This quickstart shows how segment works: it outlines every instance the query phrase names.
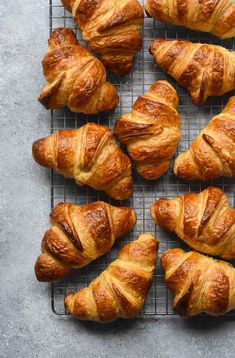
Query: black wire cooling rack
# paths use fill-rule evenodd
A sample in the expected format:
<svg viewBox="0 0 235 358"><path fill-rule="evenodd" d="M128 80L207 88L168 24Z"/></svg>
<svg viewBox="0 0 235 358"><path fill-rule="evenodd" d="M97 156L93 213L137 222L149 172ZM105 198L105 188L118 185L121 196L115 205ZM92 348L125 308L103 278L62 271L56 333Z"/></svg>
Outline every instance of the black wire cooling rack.
<svg viewBox="0 0 235 358"><path fill-rule="evenodd" d="M75 291L85 286L105 268L115 258L117 253L124 244L136 238L140 232L150 232L157 236L160 241L159 257L167 249L175 247L187 248L176 236L168 234L155 225L150 216L149 206L157 199L161 197L175 197L191 191L199 192L209 185L214 185L223 188L230 201L231 206L235 206L234 181L227 178L223 178L205 183L194 182L186 183L180 181L173 175L172 168L160 179L154 182L143 180L136 172L134 167L134 195L130 200L120 203L110 199L104 194L87 187L78 187L74 181L65 179L60 175L54 172L51 173L51 207L62 201L68 201L80 205L93 201L102 200L115 205L127 205L132 207L136 212L138 216L136 227L130 235L116 243L112 251L81 270L72 272L66 279L52 284L51 303L53 312L58 315L66 315L63 302L65 294L71 291ZM153 57L149 53L150 42L157 37L172 39L187 39L196 42L202 42L222 45L229 49L234 49L235 40L221 41L214 37L207 34L190 31L184 28L162 24L146 17L143 29L144 45L142 51L137 54L134 67L130 74L122 78L109 75L108 79L117 86L120 96L120 103L114 113L88 116L75 114L66 109L51 111L51 132L64 128L68 129L78 128L88 122L95 122L113 128L116 118L122 114L128 113L137 97L145 93L153 82L159 79L167 79L176 88L180 101L179 110L182 122L182 138L178 148L177 154L188 149L192 141L213 116L221 111L231 94L216 98L210 98L201 108L193 105L187 91L178 86L177 83L156 67ZM158 260L158 264L152 287L149 293L142 315L148 316L167 315L172 315L172 298L164 283L164 276ZM88 46L81 39L81 32L76 28L70 13L64 9L59 0L49 0L49 16L50 32L59 27L69 27L74 30L81 44ZM234 316L234 312L229 314Z"/></svg>

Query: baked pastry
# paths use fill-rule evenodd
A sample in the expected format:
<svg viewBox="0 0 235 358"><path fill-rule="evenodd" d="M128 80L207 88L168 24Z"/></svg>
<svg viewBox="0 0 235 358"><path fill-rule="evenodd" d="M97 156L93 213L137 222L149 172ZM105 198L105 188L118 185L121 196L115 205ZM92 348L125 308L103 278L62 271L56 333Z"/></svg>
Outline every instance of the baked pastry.
<svg viewBox="0 0 235 358"><path fill-rule="evenodd" d="M70 293L65 296L65 306L68 312L79 319L84 320L97 321L101 323L109 322L121 318L132 319L140 313L144 305L145 299L153 280L153 276L158 248L158 241L150 234L146 233L139 235L138 239L124 246L119 253L116 260L111 263L101 274L90 283L88 287L82 289L76 293Z"/></svg>
<svg viewBox="0 0 235 358"><path fill-rule="evenodd" d="M72 112L79 112L87 114L94 114L102 111L107 112L114 110L118 103L119 99L116 88L110 83L106 81L106 72L102 63L96 58L84 47L80 46L72 30L68 28L59 28L52 32L48 42L49 45L48 50L42 62L44 75L48 83L43 88L40 94L39 101L48 109L58 109L67 106Z"/></svg>
<svg viewBox="0 0 235 358"><path fill-rule="evenodd" d="M230 98L227 104L221 113L213 118L205 128L200 133L196 139L192 143L189 150L180 154L175 161L174 168L174 173L180 178L186 180L201 180L205 181L222 176L229 177L235 177L235 96Z"/></svg>
<svg viewBox="0 0 235 358"><path fill-rule="evenodd" d="M129 158L120 148L115 141L111 131L106 127L92 123L88 123L79 129L63 130L58 131L47 137L35 141L32 148L34 160L42 166L54 169L68 178L74 178L78 184L85 184L97 190L103 190L109 196L118 200L124 200L130 197L133 191L133 180L131 172L131 163Z"/></svg>
<svg viewBox="0 0 235 358"><path fill-rule="evenodd" d="M174 309L179 315L190 317L203 313L207 313L214 316L218 316L235 309L235 269L229 264L223 261L213 259L193 251L185 253L182 249L177 248L169 250L162 255L161 260L162 266L165 271L165 279L167 287L172 291L175 296L173 304Z"/></svg>
<svg viewBox="0 0 235 358"><path fill-rule="evenodd" d="M208 254L221 257L225 259L235 259L235 209L229 207L227 198L221 189L214 187L209 187L198 194L189 193L174 199L161 199L156 201L151 207L151 214L155 222L168 231L176 233L182 240L195 250Z"/></svg>
<svg viewBox="0 0 235 358"><path fill-rule="evenodd" d="M198 43L194 43L187 41L156 39L151 46L150 51L154 56L159 67L173 77L178 83L189 91L194 103L198 105L203 104L209 96L218 96L235 89L235 52L232 52L220 46Z"/></svg>
<svg viewBox="0 0 235 358"><path fill-rule="evenodd" d="M199 31L208 32L222 39L230 38L235 36L235 5L232 0L203 1L195 0L187 0L182 2L178 1L154 0L147 0L145 8L147 14L157 20L168 23L172 23L176 25L182 25L190 29Z"/></svg>
<svg viewBox="0 0 235 358"><path fill-rule="evenodd" d="M134 56L142 47L142 42L141 29L144 18L144 12L138 0L97 0L93 1L89 0L61 0L62 4L71 12L77 25L82 32L83 39L89 43L90 47L100 55L100 59L109 70L118 75L125 75L130 71L133 63Z"/></svg>
<svg viewBox="0 0 235 358"><path fill-rule="evenodd" d="M100 201L81 206L77 206L66 202L58 204L52 211L50 215L51 219L51 228L46 232L42 241L42 253L38 258L35 267L36 276L39 281L52 281L64 278L72 268L80 268L85 266L100 256L110 251L113 245L118 238L125 235L132 230L136 222L136 214L132 209L125 207L115 207L103 202Z"/></svg>
<svg viewBox="0 0 235 358"><path fill-rule="evenodd" d="M178 97L173 87L166 81L157 81L152 85L147 93L137 99L134 105L131 113L124 115L117 119L114 132L119 141L127 146L129 154L136 163L139 174L145 178L153 180L159 178L168 170L172 156L175 154L178 143L180 139L180 117L177 111L178 101Z"/></svg>

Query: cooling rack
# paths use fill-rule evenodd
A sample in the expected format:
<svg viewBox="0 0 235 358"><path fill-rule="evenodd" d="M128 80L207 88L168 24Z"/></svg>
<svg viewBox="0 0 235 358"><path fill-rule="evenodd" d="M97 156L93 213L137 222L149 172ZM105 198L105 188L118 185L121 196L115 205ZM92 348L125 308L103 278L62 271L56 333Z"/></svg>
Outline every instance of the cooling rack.
<svg viewBox="0 0 235 358"><path fill-rule="evenodd" d="M51 293L51 304L53 312L58 315L67 315L63 303L65 294L86 286L95 277L115 258L117 253L124 244L136 238L140 232L150 232L157 236L160 241L159 257L167 249L175 247L187 248L176 236L168 234L155 225L151 218L149 209L154 200L163 197L175 197L191 191L199 192L209 185L214 185L223 188L230 201L230 206L235 206L234 181L227 178L222 178L206 183L194 182L186 183L178 180L173 174L172 168L161 179L154 181L146 181L139 176L134 167L134 194L132 198L124 202L118 202L110 199L104 194L87 187L78 187L73 180L64 179L61 175L51 171L51 204L52 208L61 201L68 201L80 205L93 201L102 200L118 206L123 205L128 205L136 211L138 218L136 226L132 233L117 242L110 253L100 258L83 269L71 273L65 280L53 283ZM142 51L137 54L132 72L123 78L108 75L108 80L117 86L120 96L120 101L119 105L114 113L88 116L75 114L66 109L51 111L51 132L64 128L69 129L78 128L88 122L95 122L113 128L116 118L122 114L129 112L137 97L145 93L153 82L159 79L166 79L176 88L179 98L179 110L182 122L182 138L176 155L188 149L192 141L213 116L221 111L231 94L216 98L210 98L203 106L199 107L193 105L187 91L178 86L177 83L157 68L153 58L149 53L150 42L157 37L172 39L186 39L196 42L212 43L224 46L229 49L234 49L235 40L221 41L211 35L190 31L184 28L163 24L146 17L143 29L144 46ZM142 316L173 315L172 306L172 298L164 283L164 276L158 260L158 264L153 284L148 296ZM59 0L49 0L49 16L50 32L59 27L71 27L75 32L80 43L87 46L81 39L81 33L76 28L70 13L64 9ZM229 314L235 317L235 313Z"/></svg>

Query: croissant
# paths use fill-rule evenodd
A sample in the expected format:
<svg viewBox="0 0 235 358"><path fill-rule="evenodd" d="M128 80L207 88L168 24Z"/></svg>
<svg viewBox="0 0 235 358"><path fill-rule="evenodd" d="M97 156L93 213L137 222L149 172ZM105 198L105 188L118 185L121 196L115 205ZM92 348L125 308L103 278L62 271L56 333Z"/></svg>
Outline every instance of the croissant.
<svg viewBox="0 0 235 358"><path fill-rule="evenodd" d="M46 232L42 241L42 253L38 258L35 267L36 276L39 281L51 281L64 278L72 268L80 268L88 264L100 256L108 252L118 238L125 235L132 230L136 222L136 214L132 209L125 207L115 207L100 201L81 206L80 207L69 203L60 203L53 209L50 215L52 224L51 228Z"/></svg>
<svg viewBox="0 0 235 358"><path fill-rule="evenodd" d="M218 115L214 117L193 142L189 150L179 155L176 160L174 166L174 173L180 178L186 180L201 180L205 181L222 176L229 177L235 177L235 96L230 98L223 111Z"/></svg>
<svg viewBox="0 0 235 358"><path fill-rule="evenodd" d="M194 103L199 105L204 103L209 96L218 96L235 89L235 52L232 52L220 46L197 43L193 43L188 41L184 41L157 39L151 45L150 51L155 57L158 66L170 75L183 87L187 88L191 96Z"/></svg>
<svg viewBox="0 0 235 358"><path fill-rule="evenodd" d="M133 192L133 180L131 172L131 163L129 158L120 148L117 144L110 130L106 127L92 123L88 123L79 129L65 130L60 130L47 137L38 140L33 143L32 149L34 160L42 166L55 169L66 177L75 179L78 184L85 184L97 190L103 190L109 196L117 200L124 200L130 197Z"/></svg>
<svg viewBox="0 0 235 358"><path fill-rule="evenodd" d="M222 39L230 38L235 36L235 5L232 0L202 1L197 0L173 1L169 2L165 0L147 0L145 8L147 14L157 20L168 23L172 23L176 25L182 25L190 29L199 31L208 32Z"/></svg>
<svg viewBox="0 0 235 358"><path fill-rule="evenodd" d="M72 112L79 112L87 114L93 114L104 111L107 112L111 111L117 106L119 99L116 88L110 83L106 81L106 72L103 64L90 53L86 48L79 45L74 34L70 28L59 28L52 32L48 42L49 46L48 50L42 62L44 75L48 83L43 88L40 94L39 101L48 109L58 109L67 106Z"/></svg>
<svg viewBox="0 0 235 358"><path fill-rule="evenodd" d="M153 276L159 243L151 234L144 233L139 235L138 239L124 246L119 253L116 260L111 263L100 275L91 282L87 288L82 289L76 293L70 293L65 296L65 306L69 313L82 320L88 320L102 322L109 322L120 318L133 319L143 308L145 299L153 280Z"/></svg>
<svg viewBox="0 0 235 358"><path fill-rule="evenodd" d="M131 70L133 62L134 56L142 47L141 27L144 19L144 13L142 8L137 0L86 0L61 0L62 4L71 12L76 23L83 35L83 39L89 43L90 47L100 55L100 59L107 68L117 75L125 75Z"/></svg>
<svg viewBox="0 0 235 358"><path fill-rule="evenodd" d="M209 187L198 194L190 193L174 199L161 199L156 201L151 207L151 214L155 222L168 231L176 233L179 237L191 247L196 250L211 255L220 256L225 259L235 259L235 209L229 207L228 201L224 193L221 189L214 187Z"/></svg>
<svg viewBox="0 0 235 358"><path fill-rule="evenodd" d="M176 92L172 86L167 81L158 81L153 84L148 92L138 99L135 103L131 113L121 116L116 122L114 133L119 141L127 145L128 151L130 156L137 164L137 169L140 175L147 179L155 179L160 177L168 170L171 158L175 154L178 143L180 139L180 117L177 111L178 99Z"/></svg>
<svg viewBox="0 0 235 358"><path fill-rule="evenodd" d="M169 250L162 255L161 260L162 267L165 271L165 279L167 287L172 291L175 296L173 303L173 308L179 315L191 317L201 313L207 313L214 316L218 316L235 309L235 269L228 263L208 257L193 251L185 253L182 249L177 248Z"/></svg>

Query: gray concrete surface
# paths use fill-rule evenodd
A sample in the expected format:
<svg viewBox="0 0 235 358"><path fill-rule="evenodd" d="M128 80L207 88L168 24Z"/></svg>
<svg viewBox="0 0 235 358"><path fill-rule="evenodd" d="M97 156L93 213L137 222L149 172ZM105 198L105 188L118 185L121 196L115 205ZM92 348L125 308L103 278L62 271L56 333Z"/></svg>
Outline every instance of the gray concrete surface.
<svg viewBox="0 0 235 358"><path fill-rule="evenodd" d="M40 60L46 47L46 41L48 34L48 0L35 1L1 0L0 5L0 68L1 72L0 83L0 105L1 109L0 122L0 183L0 336L0 357L48 358L57 357L129 357L234 357L234 337L235 321L231 319L216 319L186 321L180 318L138 319L132 322L119 322L106 326L79 322L69 318L60 318L51 312L50 303L50 287L46 284L39 284L35 279L33 269L35 259L39 251L41 237L47 226L50 206L49 178L48 173L35 165L31 159L31 144L33 140L49 132L48 114L36 100L42 81Z"/></svg>

